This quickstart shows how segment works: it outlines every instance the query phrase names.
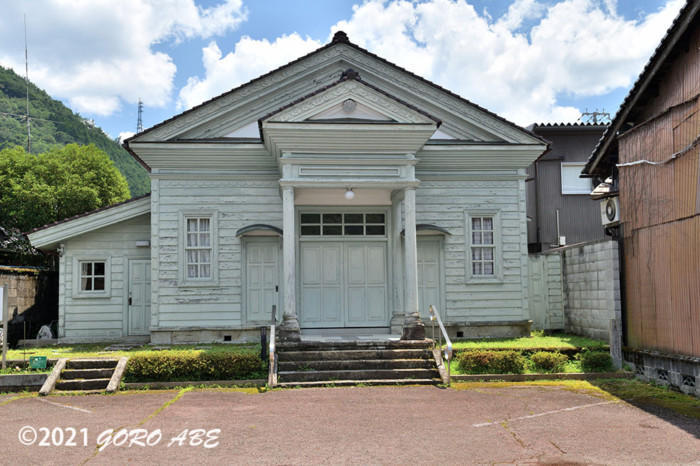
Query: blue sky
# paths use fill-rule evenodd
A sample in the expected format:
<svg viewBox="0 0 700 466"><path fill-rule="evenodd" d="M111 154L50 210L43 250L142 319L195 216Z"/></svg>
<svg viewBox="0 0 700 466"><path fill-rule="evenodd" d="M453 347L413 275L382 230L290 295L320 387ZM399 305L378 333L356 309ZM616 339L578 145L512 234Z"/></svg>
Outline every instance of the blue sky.
<svg viewBox="0 0 700 466"><path fill-rule="evenodd" d="M5 4L0 21L0 64L23 74L22 16L26 12L29 32L30 79L85 117L91 118L111 136L135 131L138 98L145 100L144 124L146 128L325 44L337 29L346 30L352 41L524 126L537 121L575 121L582 109L604 109L613 114L684 1L678 0L430 0L422 2L384 1L316 1L176 0L167 3L154 0L91 1L66 7L60 0L21 1Z"/></svg>

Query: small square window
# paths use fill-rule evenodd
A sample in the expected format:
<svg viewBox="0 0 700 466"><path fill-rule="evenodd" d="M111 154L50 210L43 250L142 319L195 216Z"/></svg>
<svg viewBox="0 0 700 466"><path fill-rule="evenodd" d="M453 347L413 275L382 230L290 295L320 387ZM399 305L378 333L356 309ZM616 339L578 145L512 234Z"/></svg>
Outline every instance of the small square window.
<svg viewBox="0 0 700 466"><path fill-rule="evenodd" d="M345 214L345 223L348 224L362 224L363 222L363 214Z"/></svg>
<svg viewBox="0 0 700 466"><path fill-rule="evenodd" d="M105 291L105 261L80 261L80 291L89 292L101 292Z"/></svg>
<svg viewBox="0 0 700 466"><path fill-rule="evenodd" d="M310 214L306 213L308 214L301 214L301 224L316 223L316 224L320 223L320 214Z"/></svg>

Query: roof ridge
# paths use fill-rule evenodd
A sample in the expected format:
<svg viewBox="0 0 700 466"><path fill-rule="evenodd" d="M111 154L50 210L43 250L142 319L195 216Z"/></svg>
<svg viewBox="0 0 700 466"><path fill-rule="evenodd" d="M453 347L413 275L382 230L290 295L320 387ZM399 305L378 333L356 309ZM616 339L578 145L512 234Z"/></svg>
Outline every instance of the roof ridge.
<svg viewBox="0 0 700 466"><path fill-rule="evenodd" d="M332 40L321 47L236 87L211 98L195 106L169 118L149 128L126 139L122 144L137 161L146 167L143 161L130 150L128 146L130 141L167 124L182 116L198 110L218 99L231 94L256 82L264 79L291 66L338 44L342 44L355 49L414 78L451 96L522 132L547 144L544 139L526 128L516 124L505 118L433 82L365 49L350 41L345 31L340 30L335 32Z"/></svg>

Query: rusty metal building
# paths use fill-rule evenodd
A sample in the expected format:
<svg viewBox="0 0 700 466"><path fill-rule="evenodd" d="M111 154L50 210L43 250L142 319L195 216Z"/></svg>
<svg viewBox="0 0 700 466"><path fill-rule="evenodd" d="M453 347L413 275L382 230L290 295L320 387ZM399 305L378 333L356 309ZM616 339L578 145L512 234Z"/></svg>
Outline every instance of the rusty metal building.
<svg viewBox="0 0 700 466"><path fill-rule="evenodd" d="M634 364L640 376L677 386L685 391L698 393L700 380L700 146L700 0L691 0L684 6L644 69L584 168L582 176L613 177L614 186L618 188L620 224L617 228L623 248L621 273L623 282L623 327L626 359Z"/></svg>

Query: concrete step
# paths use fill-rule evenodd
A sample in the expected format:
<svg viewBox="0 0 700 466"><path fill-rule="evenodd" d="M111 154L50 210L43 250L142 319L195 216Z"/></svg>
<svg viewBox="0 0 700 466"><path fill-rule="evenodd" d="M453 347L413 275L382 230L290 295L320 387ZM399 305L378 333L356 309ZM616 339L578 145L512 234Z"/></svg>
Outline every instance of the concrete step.
<svg viewBox="0 0 700 466"><path fill-rule="evenodd" d="M427 339L423 340L354 340L344 341L342 340L334 341L330 339L323 341L280 342L277 343L277 348L281 351L322 351L341 350L364 349L428 349L432 347L432 340Z"/></svg>
<svg viewBox="0 0 700 466"><path fill-rule="evenodd" d="M93 379L83 379L59 380L56 384L56 390L105 390L111 378L95 378Z"/></svg>
<svg viewBox="0 0 700 466"><path fill-rule="evenodd" d="M278 374L280 383L297 382L327 381L368 380L374 380L391 379L395 380L412 379L428 379L439 378L439 372L435 369L386 369L368 370L364 369L362 370L331 370L317 371L313 370L299 371L279 371Z"/></svg>
<svg viewBox="0 0 700 466"><path fill-rule="evenodd" d="M68 379L87 379L110 378L114 372L114 368L102 368L98 369L69 369L61 371L61 379L65 380Z"/></svg>
<svg viewBox="0 0 700 466"><path fill-rule="evenodd" d="M115 368L117 364L118 360L117 359L99 358L94 359L71 359L67 361L66 365L66 369L92 369L111 368Z"/></svg>
<svg viewBox="0 0 700 466"><path fill-rule="evenodd" d="M394 369L435 369L435 362L431 359L390 359L359 359L337 360L306 360L284 361L279 361L279 371L301 371L314 370L318 371L339 370L372 370L385 369L389 370Z"/></svg>
<svg viewBox="0 0 700 466"><path fill-rule="evenodd" d="M360 360L385 359L425 359L432 358L432 352L427 349L364 349L336 350L328 349L330 350L315 350L299 351L281 350L278 352L280 361L349 360L355 359Z"/></svg>
<svg viewBox="0 0 700 466"><path fill-rule="evenodd" d="M280 382L277 386L281 388L293 388L298 387L302 388L313 387L340 386L369 385L431 385L440 384L441 380L438 378L428 378L424 379L387 379L365 380L345 380L339 381L337 380L297 382Z"/></svg>

